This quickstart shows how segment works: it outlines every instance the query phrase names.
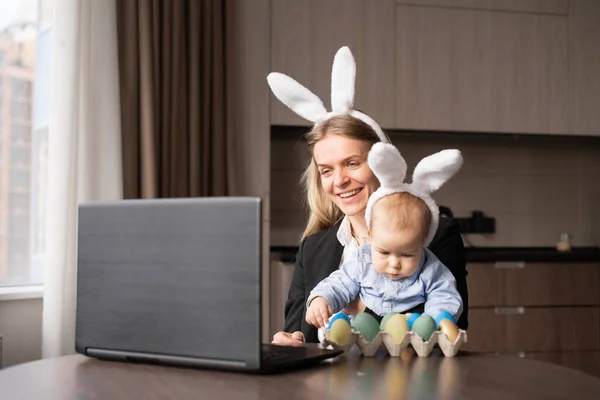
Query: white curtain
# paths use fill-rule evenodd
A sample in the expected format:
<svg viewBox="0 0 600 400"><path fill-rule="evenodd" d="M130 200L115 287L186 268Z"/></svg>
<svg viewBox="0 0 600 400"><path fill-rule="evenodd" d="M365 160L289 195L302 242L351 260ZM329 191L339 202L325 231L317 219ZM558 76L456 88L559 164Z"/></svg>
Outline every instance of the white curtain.
<svg viewBox="0 0 600 400"><path fill-rule="evenodd" d="M49 134L49 183L47 203L46 260L44 291L42 358L53 357L74 353L76 282L76 268L77 208L79 203L84 201L122 199L122 169L117 48L116 9L114 0L55 0L54 40L53 45L53 82L51 100L51 118Z"/></svg>

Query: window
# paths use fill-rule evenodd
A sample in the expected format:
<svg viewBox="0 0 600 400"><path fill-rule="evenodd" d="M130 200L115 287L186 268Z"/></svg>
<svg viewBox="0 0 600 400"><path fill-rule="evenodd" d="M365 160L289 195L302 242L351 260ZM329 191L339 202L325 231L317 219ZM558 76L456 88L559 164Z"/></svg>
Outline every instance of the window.
<svg viewBox="0 0 600 400"><path fill-rule="evenodd" d="M52 28L53 0L21 0L16 1L0 1L0 286L38 284L43 283L45 219L45 204L47 180L47 143L50 93Z"/></svg>
<svg viewBox="0 0 600 400"><path fill-rule="evenodd" d="M12 99L10 106L10 112L9 119L13 121L20 121L24 125L30 125L31 117L31 103L27 100L16 100ZM11 96L14 94L11 90L10 94Z"/></svg>
<svg viewBox="0 0 600 400"><path fill-rule="evenodd" d="M11 143L9 156L10 158L10 162L9 169L23 169L23 165L30 166L31 164L31 149L29 144L23 144L23 142L19 142L15 143Z"/></svg>
<svg viewBox="0 0 600 400"><path fill-rule="evenodd" d="M30 101L32 94L31 89L32 83L30 79L26 76L22 77L11 78L11 86L10 84L11 98L12 100L17 102Z"/></svg>
<svg viewBox="0 0 600 400"><path fill-rule="evenodd" d="M30 184L30 176L29 171L25 169L16 168L12 167L9 176L9 180L11 185L11 189L18 189L18 191L28 193ZM13 208L13 204L9 204L9 209L12 210Z"/></svg>
<svg viewBox="0 0 600 400"><path fill-rule="evenodd" d="M31 128L18 124L13 124L10 128L11 139L11 143L15 145L21 145L30 148L30 144L31 136L30 132ZM0 106L1 108L1 103Z"/></svg>

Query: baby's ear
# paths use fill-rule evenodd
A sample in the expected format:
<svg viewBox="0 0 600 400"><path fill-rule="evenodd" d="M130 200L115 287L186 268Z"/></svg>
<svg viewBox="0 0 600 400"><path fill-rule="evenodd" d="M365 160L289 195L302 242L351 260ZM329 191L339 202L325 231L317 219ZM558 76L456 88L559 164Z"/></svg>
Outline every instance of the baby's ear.
<svg viewBox="0 0 600 400"><path fill-rule="evenodd" d="M313 122L316 122L328 114L321 100L312 92L289 76L276 72L272 72L267 77L268 83L272 91L277 98L288 107L303 118Z"/></svg>
<svg viewBox="0 0 600 400"><path fill-rule="evenodd" d="M405 161L397 148L390 143L377 142L372 146L368 156L368 162L369 166L379 181L382 187L391 188L397 188L402 185L406 174L407 166Z"/></svg>
<svg viewBox="0 0 600 400"><path fill-rule="evenodd" d="M419 187L423 191L429 194L437 190L454 175L461 168L463 161L460 151L455 149L449 149L440 151L421 160L414 170L412 184Z"/></svg>

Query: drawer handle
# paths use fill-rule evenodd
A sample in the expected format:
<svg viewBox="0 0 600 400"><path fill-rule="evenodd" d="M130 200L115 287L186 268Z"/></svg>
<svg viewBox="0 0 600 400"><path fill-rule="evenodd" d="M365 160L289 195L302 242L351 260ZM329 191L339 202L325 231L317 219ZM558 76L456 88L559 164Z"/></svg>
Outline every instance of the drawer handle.
<svg viewBox="0 0 600 400"><path fill-rule="evenodd" d="M496 315L520 315L524 314L525 310L525 308L521 306L517 306L519 307L496 307L495 306L494 311Z"/></svg>
<svg viewBox="0 0 600 400"><path fill-rule="evenodd" d="M523 261L517 261L515 262L495 262L494 264L494 268L497 269L521 269L525 268L525 262Z"/></svg>

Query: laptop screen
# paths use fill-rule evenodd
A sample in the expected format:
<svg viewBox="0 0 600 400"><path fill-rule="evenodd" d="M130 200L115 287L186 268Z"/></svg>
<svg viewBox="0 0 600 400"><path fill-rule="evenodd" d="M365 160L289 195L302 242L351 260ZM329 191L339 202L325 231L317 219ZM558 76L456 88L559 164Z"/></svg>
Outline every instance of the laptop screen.
<svg viewBox="0 0 600 400"><path fill-rule="evenodd" d="M85 349L99 349L225 360L258 360L260 356L261 203L258 197L213 197L207 198L140 200L88 203L80 205L78 225L78 257L76 343L77 350L85 354Z"/></svg>

